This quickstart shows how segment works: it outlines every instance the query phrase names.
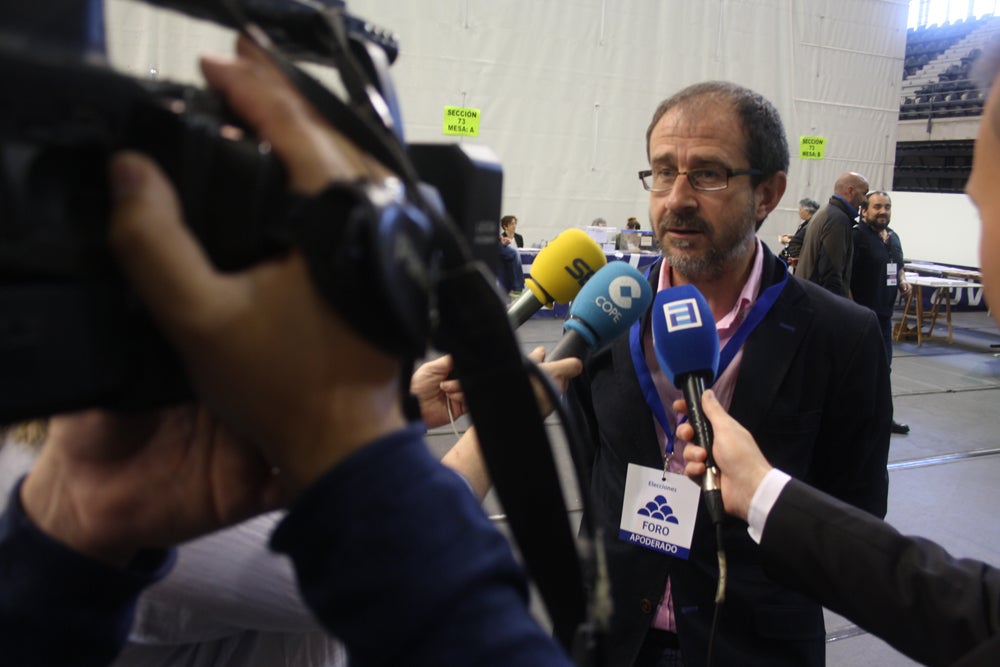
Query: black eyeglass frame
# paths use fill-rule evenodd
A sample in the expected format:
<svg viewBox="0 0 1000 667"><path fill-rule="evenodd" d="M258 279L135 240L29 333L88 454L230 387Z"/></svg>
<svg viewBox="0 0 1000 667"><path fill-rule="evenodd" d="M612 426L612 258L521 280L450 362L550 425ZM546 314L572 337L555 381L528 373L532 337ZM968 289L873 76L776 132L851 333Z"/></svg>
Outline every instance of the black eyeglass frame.
<svg viewBox="0 0 1000 667"><path fill-rule="evenodd" d="M724 190L728 188L729 181L732 177L745 175L754 176L759 176L763 175L763 171L755 168L736 170L725 168L726 179L725 183L718 187L700 187L695 184L690 175L692 172L705 171L705 169L695 169L675 172L675 180L668 189L655 189L646 183L646 178L653 177L653 170L640 170L638 173L639 178L645 190L654 193L662 193L667 192L672 189L677 177L681 176L685 176L693 189L708 192Z"/></svg>

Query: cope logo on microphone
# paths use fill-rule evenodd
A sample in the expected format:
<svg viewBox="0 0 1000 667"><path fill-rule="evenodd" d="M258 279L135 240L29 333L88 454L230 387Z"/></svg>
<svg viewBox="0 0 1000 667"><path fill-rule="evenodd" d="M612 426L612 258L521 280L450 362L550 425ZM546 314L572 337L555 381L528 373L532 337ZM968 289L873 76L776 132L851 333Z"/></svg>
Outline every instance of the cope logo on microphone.
<svg viewBox="0 0 1000 667"><path fill-rule="evenodd" d="M625 275L614 278L608 285L608 292L606 296L602 294L597 296L594 301L595 305L604 313L609 316L614 323L619 323L623 316L622 309L627 310L631 308L633 300L641 295L641 285L632 277Z"/></svg>
<svg viewBox="0 0 1000 667"><path fill-rule="evenodd" d="M635 278L627 275L621 275L610 282L608 290L608 295L612 302L621 308L628 309L632 307L633 299L638 298L642 293L641 285Z"/></svg>
<svg viewBox="0 0 1000 667"><path fill-rule="evenodd" d="M690 298L669 302L663 305L663 310L668 332L672 332L702 327L703 323L697 302L694 298Z"/></svg>

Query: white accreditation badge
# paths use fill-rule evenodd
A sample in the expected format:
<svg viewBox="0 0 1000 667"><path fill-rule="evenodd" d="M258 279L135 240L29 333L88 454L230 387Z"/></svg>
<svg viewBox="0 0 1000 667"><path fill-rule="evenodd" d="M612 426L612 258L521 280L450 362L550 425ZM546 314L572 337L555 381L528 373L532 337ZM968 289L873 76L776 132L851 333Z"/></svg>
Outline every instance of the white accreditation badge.
<svg viewBox="0 0 1000 667"><path fill-rule="evenodd" d="M896 262L887 262L886 279L886 286L896 287L898 283L898 268Z"/></svg>
<svg viewBox="0 0 1000 667"><path fill-rule="evenodd" d="M700 487L686 476L630 463L628 467L619 535L620 540L683 559L688 559L700 496Z"/></svg>

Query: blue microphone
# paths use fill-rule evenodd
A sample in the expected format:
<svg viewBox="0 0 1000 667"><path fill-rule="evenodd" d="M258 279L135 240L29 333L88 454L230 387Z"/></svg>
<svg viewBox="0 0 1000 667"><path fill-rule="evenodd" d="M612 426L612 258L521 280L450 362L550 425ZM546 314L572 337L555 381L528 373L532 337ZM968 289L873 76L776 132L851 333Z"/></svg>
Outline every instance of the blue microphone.
<svg viewBox="0 0 1000 667"><path fill-rule="evenodd" d="M571 357L582 358L589 352L596 351L625 333L636 320L645 312L652 300L652 290L647 280L637 269L622 261L612 261L601 268L587 281L571 304L568 318L564 325L564 335L546 358L547 362Z"/></svg>
<svg viewBox="0 0 1000 667"><path fill-rule="evenodd" d="M654 350L661 369L674 386L681 389L688 407L688 418L695 432L695 442L707 451L706 472L702 480L703 493L713 523L720 524L725 514L718 482L719 473L712 456L713 434L710 423L704 416L701 401L704 390L714 382L719 362L719 340L713 313L704 297L694 286L684 285L663 290L656 295L652 312L652 330Z"/></svg>

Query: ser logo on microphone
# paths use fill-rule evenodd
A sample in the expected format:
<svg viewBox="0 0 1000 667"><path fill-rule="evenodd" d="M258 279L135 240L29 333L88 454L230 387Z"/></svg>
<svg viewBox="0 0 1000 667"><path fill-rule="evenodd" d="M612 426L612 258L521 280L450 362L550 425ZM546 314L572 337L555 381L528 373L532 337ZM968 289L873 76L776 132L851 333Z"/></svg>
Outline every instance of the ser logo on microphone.
<svg viewBox="0 0 1000 667"><path fill-rule="evenodd" d="M689 329L701 328L703 324L697 301L693 298L688 298L670 302L663 305L663 311L668 333Z"/></svg>
<svg viewBox="0 0 1000 667"><path fill-rule="evenodd" d="M595 273L594 269L590 267L584 259L578 257L573 260L572 264L564 267L565 271L582 287Z"/></svg>

